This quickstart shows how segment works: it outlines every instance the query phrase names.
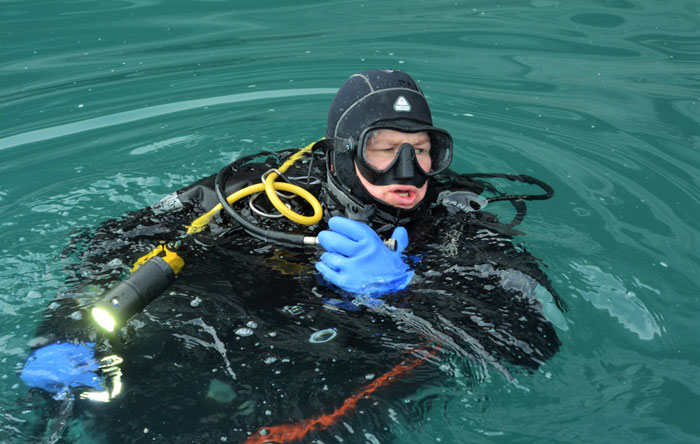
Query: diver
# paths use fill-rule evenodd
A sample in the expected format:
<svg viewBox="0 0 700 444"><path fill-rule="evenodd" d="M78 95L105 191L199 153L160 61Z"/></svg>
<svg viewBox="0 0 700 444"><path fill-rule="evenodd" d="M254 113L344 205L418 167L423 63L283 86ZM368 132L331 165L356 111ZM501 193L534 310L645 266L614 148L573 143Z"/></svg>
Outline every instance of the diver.
<svg viewBox="0 0 700 444"><path fill-rule="evenodd" d="M526 211L525 201L552 197L552 187L532 177L494 174L458 174L450 170L454 141L447 131L434 126L428 102L416 81L404 72L386 69L355 73L339 89L329 108L325 137L302 150L265 151L238 159L223 169L149 206L75 237L64 253L71 274L61 297L52 304L32 343L35 349L20 374L26 384L73 405L74 394L114 405L101 442L146 440L129 423L136 417L153 419L147 441L194 442L219 436L253 442L281 442L269 433L291 436L270 426L290 427L314 417L351 415L339 407L359 403L384 382L400 379L386 376L411 371L399 393L411 392L422 384L434 383L433 363L439 353L477 362L513 381L511 365L534 370L555 354L561 345L550 319L566 306L533 256L511 242ZM108 310L118 306L108 289L136 300L111 334L96 328L89 312L101 297ZM505 194L487 179L499 178L539 187L541 194ZM483 209L498 201L510 202L517 213L507 224ZM156 387L176 387L168 404L157 400L136 381L149 381ZM132 274L161 273L167 277L117 285L135 262L141 266ZM316 217L304 227L283 213L308 213L310 205ZM319 206L286 191L299 188L318 198ZM321 433L333 420L318 421L304 433ZM164 415L178 420L159 430L154 425ZM270 193L262 184L276 180L283 184ZM242 198L229 198L245 189L258 190ZM373 386L363 388L369 374L377 377ZM78 411L89 411L88 404L74 403ZM207 393L196 399L179 393ZM274 200L285 199L282 209ZM194 223L206 214L205 223Z"/></svg>

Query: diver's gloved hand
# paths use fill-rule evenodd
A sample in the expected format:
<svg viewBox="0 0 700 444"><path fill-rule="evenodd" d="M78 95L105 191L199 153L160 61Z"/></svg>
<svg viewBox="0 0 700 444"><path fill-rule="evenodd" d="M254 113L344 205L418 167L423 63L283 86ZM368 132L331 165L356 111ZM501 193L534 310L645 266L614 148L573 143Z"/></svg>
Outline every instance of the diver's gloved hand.
<svg viewBox="0 0 700 444"><path fill-rule="evenodd" d="M326 280L351 293L374 295L386 293L403 289L410 283L414 273L404 261L403 251L408 245L408 235L404 227L397 227L391 236L397 241L397 251L391 251L368 225L342 217L332 217L329 221L329 230L322 231L318 236L319 242L327 252L322 255L316 267Z"/></svg>
<svg viewBox="0 0 700 444"><path fill-rule="evenodd" d="M53 394L67 393L69 389L82 386L91 387L100 391L104 390L101 378L94 372L100 367L94 355L94 343L77 344L67 343L55 343L37 349L27 360L20 377L29 386L43 389Z"/></svg>

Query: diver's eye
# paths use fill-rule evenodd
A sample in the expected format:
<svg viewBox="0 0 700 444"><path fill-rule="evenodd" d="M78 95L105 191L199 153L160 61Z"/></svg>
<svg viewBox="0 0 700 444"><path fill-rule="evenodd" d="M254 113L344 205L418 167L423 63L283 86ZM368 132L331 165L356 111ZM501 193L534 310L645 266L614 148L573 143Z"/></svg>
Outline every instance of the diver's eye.
<svg viewBox="0 0 700 444"><path fill-rule="evenodd" d="M396 147L374 147L367 150L370 153L385 154L389 154L393 153L397 151Z"/></svg>

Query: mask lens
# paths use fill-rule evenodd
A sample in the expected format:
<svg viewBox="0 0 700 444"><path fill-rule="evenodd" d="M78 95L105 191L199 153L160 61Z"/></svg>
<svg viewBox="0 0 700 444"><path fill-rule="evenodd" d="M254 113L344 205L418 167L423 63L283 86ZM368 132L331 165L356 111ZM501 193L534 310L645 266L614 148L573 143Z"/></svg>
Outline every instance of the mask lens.
<svg viewBox="0 0 700 444"><path fill-rule="evenodd" d="M436 174L445 170L450 165L452 158L452 153L453 149L452 144L452 138L448 133L440 131L430 131L429 134L431 142L430 156L431 160L431 170L426 174Z"/></svg>
<svg viewBox="0 0 700 444"><path fill-rule="evenodd" d="M390 169L399 154L401 146L407 143L413 146L417 164L425 174L431 175L443 171L451 163L452 147L452 139L446 132L431 130L407 133L389 129L374 129L364 134L360 141L359 153L366 165L377 173L382 173Z"/></svg>
<svg viewBox="0 0 700 444"><path fill-rule="evenodd" d="M377 172L382 172L388 169L394 161L398 153L401 143L396 144L401 140L394 140L386 129L377 129L369 132L364 139L361 151L363 159L368 166Z"/></svg>

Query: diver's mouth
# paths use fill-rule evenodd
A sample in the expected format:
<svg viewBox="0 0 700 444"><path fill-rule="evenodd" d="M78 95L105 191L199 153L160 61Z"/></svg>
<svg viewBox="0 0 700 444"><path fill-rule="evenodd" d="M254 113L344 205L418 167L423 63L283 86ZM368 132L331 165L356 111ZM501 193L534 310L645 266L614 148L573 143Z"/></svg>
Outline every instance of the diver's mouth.
<svg viewBox="0 0 700 444"><path fill-rule="evenodd" d="M394 196L395 204L402 207L407 208L415 204L418 194L417 190L413 187L403 187L392 190Z"/></svg>

